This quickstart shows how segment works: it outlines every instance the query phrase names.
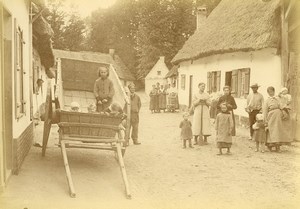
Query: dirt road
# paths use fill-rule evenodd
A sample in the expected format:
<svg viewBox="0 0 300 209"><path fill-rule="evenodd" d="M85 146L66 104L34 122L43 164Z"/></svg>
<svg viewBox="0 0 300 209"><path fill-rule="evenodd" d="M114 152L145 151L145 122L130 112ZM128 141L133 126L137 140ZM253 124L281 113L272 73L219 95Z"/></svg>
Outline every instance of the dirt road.
<svg viewBox="0 0 300 209"><path fill-rule="evenodd" d="M186 208L270 208L300 208L299 183L300 166L299 161L300 151L299 142L289 147L283 147L282 153L254 153L254 142L247 141L246 130L238 129L238 136L233 139L232 155L218 156L213 136L209 138L209 145L188 149L182 149L182 144L179 138L179 123L182 118L180 113L170 113L150 114L147 104L145 101L141 112L140 139L142 145L136 146L131 143L126 152L125 161L133 197L132 200L127 200L124 195L124 189L119 169L112 153L94 150L69 150L70 165L77 194L77 198L70 198L68 194L68 188L60 150L55 144L58 142L57 129L53 127L50 144L45 158L41 158L41 148L33 147L28 155L18 176L12 176L5 192L0 195L1 208L26 208L30 209L47 208L151 208L155 209ZM40 139L41 132L37 135Z"/></svg>

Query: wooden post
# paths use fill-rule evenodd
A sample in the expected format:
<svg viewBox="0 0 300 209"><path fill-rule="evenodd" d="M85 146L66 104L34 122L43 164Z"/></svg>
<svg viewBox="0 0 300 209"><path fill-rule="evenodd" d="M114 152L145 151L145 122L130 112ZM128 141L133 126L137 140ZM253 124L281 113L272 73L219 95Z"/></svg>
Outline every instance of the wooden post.
<svg viewBox="0 0 300 209"><path fill-rule="evenodd" d="M288 43L288 22L286 18L285 17L285 10L284 1L282 0L281 3L281 85L284 86L285 84L286 78L286 74L288 71L288 58L289 54Z"/></svg>
<svg viewBox="0 0 300 209"><path fill-rule="evenodd" d="M66 172L68 183L69 184L70 196L74 198L76 197L76 195L74 187L72 178L68 162L66 150L65 143L62 139L62 141L60 141L61 145L61 150L63 157L64 165Z"/></svg>
<svg viewBox="0 0 300 209"><path fill-rule="evenodd" d="M122 155L120 143L118 141L116 144L117 154L118 158L121 171L123 180L125 185L126 195L128 199L131 199L131 193L130 195L129 185L128 181L125 167Z"/></svg>

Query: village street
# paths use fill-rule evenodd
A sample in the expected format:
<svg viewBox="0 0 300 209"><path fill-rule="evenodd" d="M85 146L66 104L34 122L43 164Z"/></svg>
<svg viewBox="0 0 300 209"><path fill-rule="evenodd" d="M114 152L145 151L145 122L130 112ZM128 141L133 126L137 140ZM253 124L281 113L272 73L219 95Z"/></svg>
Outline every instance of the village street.
<svg viewBox="0 0 300 209"><path fill-rule="evenodd" d="M239 128L238 132L239 136L234 138L232 150L233 155L216 156L217 151L213 136L209 138L209 145L199 147L183 149L179 136L180 131L178 126L182 117L182 113L171 113L151 114L148 110L148 104L146 96L142 96L143 103L140 120L140 137L141 145L135 146L131 143L126 152L125 162L133 198L129 200L125 198L121 174L113 153L94 150L73 149L68 151L70 166L77 195L77 198L70 198L60 149L56 145L58 141L57 127L53 126L48 149L45 158L41 157L41 149L37 147L32 147L23 165L19 175L11 177L8 187L0 197L0 208L10 209L71 208L156 208L216 208L297 208L296 204L300 205L299 187L299 180L300 166L299 162L300 150L299 143L295 143L290 147L283 147L281 153L254 153L254 142L247 140L247 130ZM37 141L41 142L42 132L42 123L38 127Z"/></svg>

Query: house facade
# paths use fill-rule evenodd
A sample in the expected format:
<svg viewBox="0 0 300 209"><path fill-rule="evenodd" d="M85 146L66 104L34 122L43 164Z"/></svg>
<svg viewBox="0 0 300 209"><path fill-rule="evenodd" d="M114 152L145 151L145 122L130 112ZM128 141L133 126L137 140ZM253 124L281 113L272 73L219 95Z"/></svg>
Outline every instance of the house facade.
<svg viewBox="0 0 300 209"><path fill-rule="evenodd" d="M155 84L160 83L160 85L166 85L167 83L166 76L169 71L169 70L165 63L165 59L162 55L145 78L145 91L147 95L149 94L152 88L152 85L157 85Z"/></svg>
<svg viewBox="0 0 300 209"><path fill-rule="evenodd" d="M3 190L7 184L9 177L13 174L18 174L25 158L31 147L34 136L33 113L33 99L32 95L33 87L32 53L33 49L34 21L39 22L42 17L40 11L44 9L44 2L37 0L26 0L22 1L16 0L0 0L0 23L1 42L0 46L1 88L1 127L0 150L0 189ZM47 42L50 48L51 44L49 37L39 37L39 41ZM40 55L51 64L51 56ZM42 52L50 54L48 47L44 45ZM42 25L38 24L36 26L47 27L50 25Z"/></svg>
<svg viewBox="0 0 300 209"><path fill-rule="evenodd" d="M233 2L229 0L222 0L207 18L196 18L204 21L176 55L172 60L173 64L181 65L178 70L179 90L179 102L182 108L190 107L193 95L198 92L198 84L203 81L206 85L206 91L209 93L221 91L225 85L230 86L238 107L235 113L237 117L237 123L246 124L248 115L244 109L246 105L246 98L251 92L250 86L252 82L260 84L259 92L263 94L264 98L267 98L267 87L273 86L278 92L282 86L282 60L279 47L280 39L280 0L262 1L251 0L247 1L238 0ZM206 16L205 10L201 9L198 15Z"/></svg>

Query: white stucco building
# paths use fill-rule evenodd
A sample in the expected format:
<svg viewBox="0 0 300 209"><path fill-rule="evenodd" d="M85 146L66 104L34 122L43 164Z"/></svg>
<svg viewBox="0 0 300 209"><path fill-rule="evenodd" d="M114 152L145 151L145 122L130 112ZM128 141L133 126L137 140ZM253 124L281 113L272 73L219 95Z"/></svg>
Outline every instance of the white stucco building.
<svg viewBox="0 0 300 209"><path fill-rule="evenodd" d="M169 70L165 63L165 59L164 56L161 56L157 62L150 71L145 78L145 90L146 94L149 94L152 88L152 85L157 85L155 84L160 83L160 85L164 85L167 84L167 81L165 77L169 71Z"/></svg>
<svg viewBox="0 0 300 209"><path fill-rule="evenodd" d="M279 49L280 37L280 16L278 12L279 6L279 0L273 0L265 2L253 0L241 1L222 0L207 18L197 18L204 21L197 29L193 35L188 39L182 49L177 53L171 62L180 66L178 70L179 90L179 102L182 107L190 106L193 95L198 91L198 83L205 82L207 93L222 91L223 86L228 85L232 87L232 94L235 98L238 107L235 113L239 122L243 122L247 121L248 114L244 110L246 103L246 98L251 91L250 86L251 83L257 83L261 86L258 91L267 99L267 87L274 86L278 93L282 85L281 57ZM203 17L207 15L205 9L201 9L198 15Z"/></svg>
<svg viewBox="0 0 300 209"><path fill-rule="evenodd" d="M34 61L33 56L41 57L39 67L43 66L43 71L46 73L54 62L54 59L51 48L51 43L50 38L53 32L48 24L41 15L41 11L45 8L45 2L41 0L0 0L0 66L1 70L0 79L1 88L0 113L1 117L0 128L1 133L0 138L0 192L6 187L9 177L13 174L18 174L24 160L32 145L34 135L33 114L37 107L33 108L36 100L34 97L34 90L35 84L38 78L34 76L34 72L33 65ZM38 47L36 51L32 50L35 43Z"/></svg>

